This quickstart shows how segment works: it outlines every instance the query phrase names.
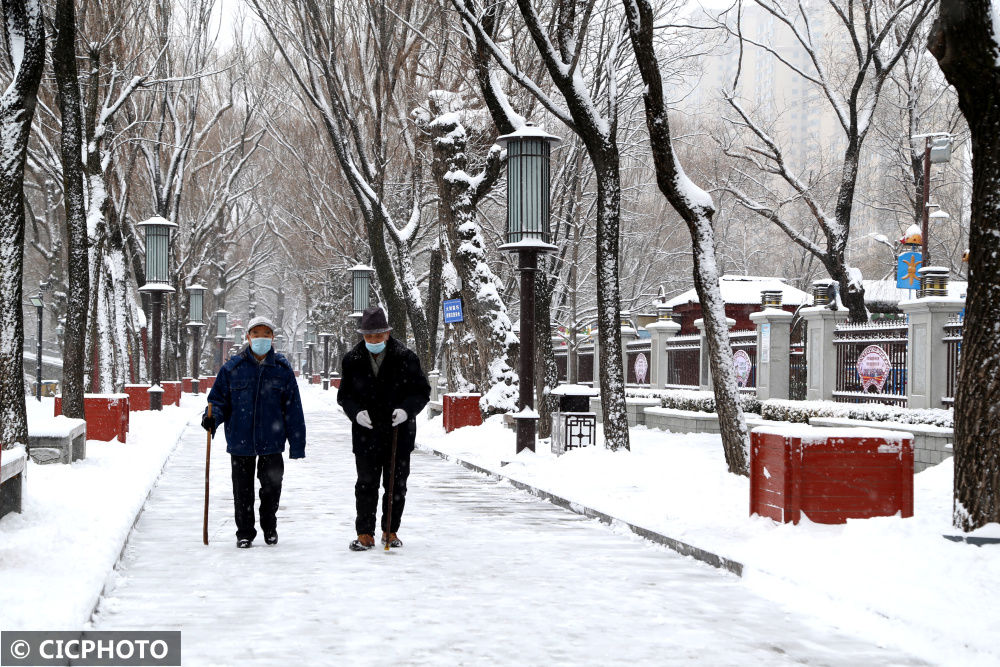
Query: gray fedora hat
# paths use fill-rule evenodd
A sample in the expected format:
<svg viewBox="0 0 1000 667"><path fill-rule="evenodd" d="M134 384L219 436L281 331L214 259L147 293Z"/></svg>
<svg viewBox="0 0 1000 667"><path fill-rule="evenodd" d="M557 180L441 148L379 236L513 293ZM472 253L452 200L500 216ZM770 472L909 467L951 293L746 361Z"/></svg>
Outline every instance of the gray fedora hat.
<svg viewBox="0 0 1000 667"><path fill-rule="evenodd" d="M389 326L384 312L380 306L373 306L363 311L358 330L358 333L363 335L370 334L376 334L391 331L391 327Z"/></svg>

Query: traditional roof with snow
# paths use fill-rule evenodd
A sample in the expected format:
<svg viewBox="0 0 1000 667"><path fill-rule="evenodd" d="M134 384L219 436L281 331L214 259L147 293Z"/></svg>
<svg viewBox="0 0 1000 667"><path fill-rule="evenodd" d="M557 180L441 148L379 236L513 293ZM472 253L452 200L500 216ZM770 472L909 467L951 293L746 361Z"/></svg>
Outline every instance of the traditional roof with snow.
<svg viewBox="0 0 1000 667"><path fill-rule="evenodd" d="M761 290L777 290L782 292L782 304L797 306L810 303L811 299L810 295L783 282L779 279L774 277L764 277L729 275L725 275L720 278L720 287L723 300L726 304L761 304ZM693 288L669 300L666 305L670 307L675 307L685 304L699 302L696 290Z"/></svg>

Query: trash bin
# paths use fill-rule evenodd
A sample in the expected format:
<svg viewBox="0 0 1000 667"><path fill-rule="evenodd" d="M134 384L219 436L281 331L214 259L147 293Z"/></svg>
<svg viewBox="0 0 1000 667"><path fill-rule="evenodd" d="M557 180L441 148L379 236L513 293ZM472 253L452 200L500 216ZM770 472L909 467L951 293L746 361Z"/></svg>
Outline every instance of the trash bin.
<svg viewBox="0 0 1000 667"><path fill-rule="evenodd" d="M552 413L552 426L551 449L553 453L560 455L571 449L596 445L596 413L589 410L591 398L600 394L596 389L583 385L565 384L557 386L551 393L559 399L559 411Z"/></svg>

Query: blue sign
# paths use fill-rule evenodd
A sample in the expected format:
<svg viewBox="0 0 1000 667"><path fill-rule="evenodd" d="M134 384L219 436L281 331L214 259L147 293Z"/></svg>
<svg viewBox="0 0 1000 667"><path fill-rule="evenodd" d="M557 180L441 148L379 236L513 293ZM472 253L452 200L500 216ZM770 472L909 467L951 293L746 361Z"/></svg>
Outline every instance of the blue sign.
<svg viewBox="0 0 1000 667"><path fill-rule="evenodd" d="M464 321L461 298L458 299L444 300L443 304L444 318L444 323L455 323Z"/></svg>
<svg viewBox="0 0 1000 667"><path fill-rule="evenodd" d="M920 289L920 282L918 272L922 262L922 255L918 252L905 252L900 255L898 259L896 281L896 287L903 289Z"/></svg>

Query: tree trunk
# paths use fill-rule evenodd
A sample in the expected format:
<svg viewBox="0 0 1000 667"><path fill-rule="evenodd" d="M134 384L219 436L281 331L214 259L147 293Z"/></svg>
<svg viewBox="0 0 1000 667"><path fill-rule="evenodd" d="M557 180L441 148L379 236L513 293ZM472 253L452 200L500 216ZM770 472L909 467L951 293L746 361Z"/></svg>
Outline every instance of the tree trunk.
<svg viewBox="0 0 1000 667"><path fill-rule="evenodd" d="M710 198L686 177L673 150L667 108L663 94L662 80L653 44L653 14L648 0L623 0L632 44L645 87L644 96L647 125L658 187L688 226L693 248L695 288L702 306L715 399L726 462L730 473L748 475L749 439L744 417L739 402L725 312L719 284L714 248L714 235L711 224L714 206Z"/></svg>
<svg viewBox="0 0 1000 667"><path fill-rule="evenodd" d="M63 359L62 404L63 415L73 418L84 418L84 379L86 364L86 337L90 283L82 150L82 113L75 44L75 17L74 0L57 0L55 20L56 35L52 54L54 70L58 89L61 120L61 154L63 185L66 214L66 233L68 280Z"/></svg>
<svg viewBox="0 0 1000 667"><path fill-rule="evenodd" d="M1000 256L996 251L1000 228L1000 93L1000 68L995 55L1000 48L999 27L991 23L991 3L987 0L942 0L928 43L948 81L958 91L960 108L968 123L971 135L973 179L970 231L969 281L961 356L954 410L954 525L964 531L971 531L992 522L1000 522L1000 412L995 408L1000 401L1000 337Z"/></svg>
<svg viewBox="0 0 1000 667"><path fill-rule="evenodd" d="M592 161L596 170L598 195L596 235L597 255L597 293L599 358L599 383L603 415L603 427L606 446L612 450L629 449L629 429L625 400L625 379L622 351L620 316L620 296L618 267L621 188L618 150L615 144L601 152L591 151Z"/></svg>
<svg viewBox="0 0 1000 667"><path fill-rule="evenodd" d="M27 425L23 368L23 345L22 286L25 216L23 182L28 140L45 59L45 36L41 3L37 0L12 0L3 4L5 41L12 53L14 69L13 80L0 97L0 143L3 147L3 158L0 162L0 447L8 448L17 443L27 444Z"/></svg>
<svg viewBox="0 0 1000 667"><path fill-rule="evenodd" d="M424 369L427 373L436 368L437 352L437 334L439 326L442 307L442 270L443 266L441 248L437 247L430 252L428 285L426 309L426 317L428 325L428 366Z"/></svg>

